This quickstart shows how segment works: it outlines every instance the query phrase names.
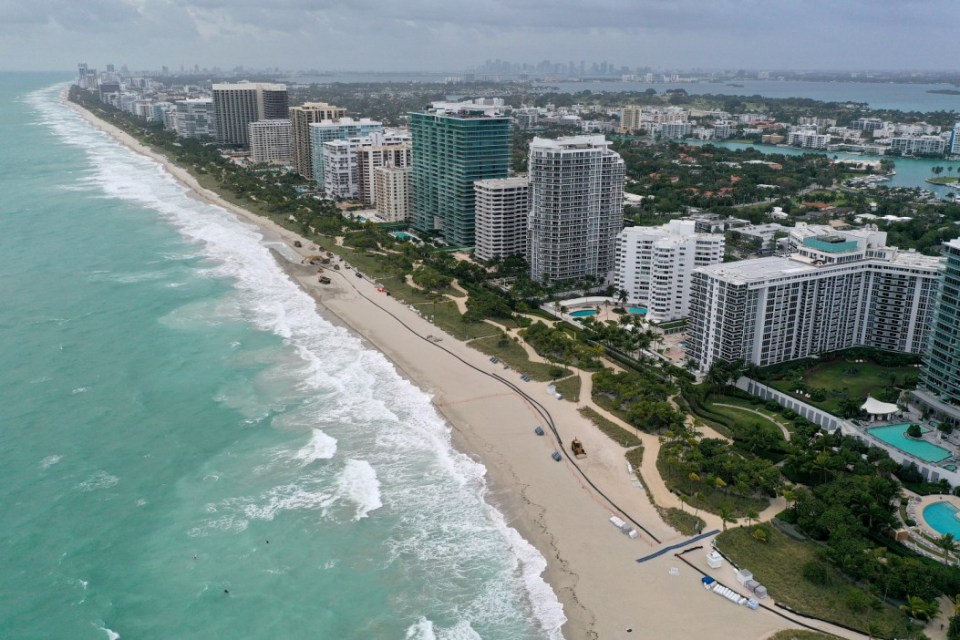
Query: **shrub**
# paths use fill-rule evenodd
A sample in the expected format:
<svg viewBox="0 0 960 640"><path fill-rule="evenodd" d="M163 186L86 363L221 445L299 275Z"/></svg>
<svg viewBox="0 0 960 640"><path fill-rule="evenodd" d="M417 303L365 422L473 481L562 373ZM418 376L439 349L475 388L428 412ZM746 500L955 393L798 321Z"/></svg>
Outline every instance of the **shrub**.
<svg viewBox="0 0 960 640"><path fill-rule="evenodd" d="M821 562L815 560L806 563L803 567L802 572L805 579L813 584L820 586L824 586L830 583L830 574L826 565Z"/></svg>
<svg viewBox="0 0 960 640"><path fill-rule="evenodd" d="M916 438L922 438L922 430L918 424L911 424L907 429L906 433L909 437Z"/></svg>

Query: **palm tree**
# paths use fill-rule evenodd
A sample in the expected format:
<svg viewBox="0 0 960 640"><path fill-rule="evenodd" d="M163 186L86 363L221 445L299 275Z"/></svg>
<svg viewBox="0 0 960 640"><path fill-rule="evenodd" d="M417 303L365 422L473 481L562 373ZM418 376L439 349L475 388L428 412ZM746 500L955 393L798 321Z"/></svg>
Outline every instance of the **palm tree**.
<svg viewBox="0 0 960 640"><path fill-rule="evenodd" d="M908 596L906 604L900 606L901 610L908 613L910 617L920 620L928 621L936 616L939 611L939 603L935 600L927 601L917 596Z"/></svg>
<svg viewBox="0 0 960 640"><path fill-rule="evenodd" d="M956 553L958 549L958 544L953 534L947 533L934 542L939 548L943 550L945 564L949 562L948 555L951 553Z"/></svg>
<svg viewBox="0 0 960 640"><path fill-rule="evenodd" d="M724 505L719 508L719 517L721 518L723 531L727 531L727 524L735 521L732 508L726 505Z"/></svg>

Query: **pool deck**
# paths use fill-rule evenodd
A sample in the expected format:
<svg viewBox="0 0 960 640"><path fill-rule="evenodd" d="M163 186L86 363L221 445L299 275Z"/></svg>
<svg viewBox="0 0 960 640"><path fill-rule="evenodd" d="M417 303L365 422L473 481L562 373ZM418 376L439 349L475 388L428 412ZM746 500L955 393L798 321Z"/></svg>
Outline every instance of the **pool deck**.
<svg viewBox="0 0 960 640"><path fill-rule="evenodd" d="M923 514L924 509L930 505L939 502L947 502L960 510L960 497L946 494L944 495L933 495L921 496L912 500L911 505L908 509L909 515L917 522L917 526L934 539L939 538L942 534L931 527L927 522Z"/></svg>

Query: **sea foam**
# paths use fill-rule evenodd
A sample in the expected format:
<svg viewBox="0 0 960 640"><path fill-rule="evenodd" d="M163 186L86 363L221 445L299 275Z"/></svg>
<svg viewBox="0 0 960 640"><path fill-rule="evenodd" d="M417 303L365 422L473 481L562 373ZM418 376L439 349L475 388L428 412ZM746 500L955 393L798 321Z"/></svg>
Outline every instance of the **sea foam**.
<svg viewBox="0 0 960 640"><path fill-rule="evenodd" d="M195 245L188 250L206 258L197 274L231 281L235 293L229 307L246 322L280 337L299 359L296 386L309 397L318 399L298 409L306 416L322 416L323 431L348 458L336 476L305 476L251 497L239 497L215 503L216 516L187 534L204 536L210 531L242 531L250 519L272 519L281 511L306 509L332 513L345 509L360 521L385 505L399 521L384 544L391 555L387 562L402 561L410 574L422 573L426 595L437 607L448 601L446 618L466 621L440 631L442 637L476 637L474 629L531 616L547 638L558 638L565 618L559 600L540 576L547 561L486 502L485 467L452 448L449 427L437 413L428 396L402 377L382 354L364 348L358 337L318 316L315 301L291 281L265 246L262 232L219 207L198 202L159 165L120 146L51 100L51 91L34 97L45 123L67 142L85 149L95 167L87 184L107 197L126 200L157 211ZM330 445L315 434L290 462L303 472L312 472L314 466L305 461ZM485 574L482 585L474 585L473 576ZM524 601L531 611L523 614Z"/></svg>

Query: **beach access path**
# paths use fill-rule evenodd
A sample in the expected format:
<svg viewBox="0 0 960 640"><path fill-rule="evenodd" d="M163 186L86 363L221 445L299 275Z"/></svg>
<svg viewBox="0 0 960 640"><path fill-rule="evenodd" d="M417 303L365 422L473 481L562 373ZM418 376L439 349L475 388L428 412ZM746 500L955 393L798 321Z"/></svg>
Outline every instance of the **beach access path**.
<svg viewBox="0 0 960 640"><path fill-rule="evenodd" d="M645 533L631 540L608 522L611 515L629 515L667 545L683 540L664 524L642 490L632 485L621 447L604 436L579 414L574 403L558 401L546 393L546 383L524 382L467 345L443 333L410 307L377 290L376 283L353 276L353 271L330 271L331 285L319 285L316 270L278 257L285 269L324 308L393 361L402 372L433 397L436 408L450 421L456 448L478 458L488 468L489 500L503 512L508 523L548 559L544 577L561 599L568 620L564 627L565 638L658 638L679 640L698 636L764 639L776 630L801 626L772 612L741 608L701 588L700 575L669 554L642 564L634 561L661 546ZM204 188L188 173L118 129L70 103L78 114L128 147L159 162L199 199L223 208L260 227L267 243L284 242L284 256L295 250L304 258L315 244L272 222L234 205ZM580 437L589 453L587 460L555 462L550 455L576 436ZM558 444L549 430L543 438L533 434L534 427L545 422L538 403L549 411L563 445ZM820 623L812 626L849 638L863 637ZM685 556L693 561L703 555L700 551ZM732 574L717 577L730 585ZM304 248L292 249L298 239Z"/></svg>

